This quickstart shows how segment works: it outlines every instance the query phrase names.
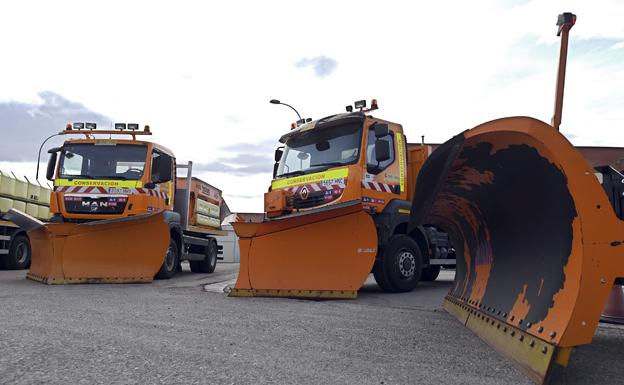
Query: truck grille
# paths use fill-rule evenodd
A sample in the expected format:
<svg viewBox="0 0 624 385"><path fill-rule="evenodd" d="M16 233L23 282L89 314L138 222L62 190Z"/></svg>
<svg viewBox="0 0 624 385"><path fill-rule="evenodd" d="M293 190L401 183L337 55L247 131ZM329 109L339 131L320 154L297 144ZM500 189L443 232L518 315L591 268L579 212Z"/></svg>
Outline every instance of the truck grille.
<svg viewBox="0 0 624 385"><path fill-rule="evenodd" d="M340 197L342 193L342 189L338 190L333 190L310 192L305 200L300 194L295 194L293 198L293 207L296 209L302 209L309 208L322 205L330 202Z"/></svg>
<svg viewBox="0 0 624 385"><path fill-rule="evenodd" d="M123 213L127 202L127 197L113 197L105 196L101 197L93 196L64 196L65 209L69 213L100 214L119 214Z"/></svg>

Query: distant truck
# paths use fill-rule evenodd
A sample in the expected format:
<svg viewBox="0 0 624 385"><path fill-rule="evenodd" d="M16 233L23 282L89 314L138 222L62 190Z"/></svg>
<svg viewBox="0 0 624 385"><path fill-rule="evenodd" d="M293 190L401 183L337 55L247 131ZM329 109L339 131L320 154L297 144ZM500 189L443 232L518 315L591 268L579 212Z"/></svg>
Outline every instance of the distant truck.
<svg viewBox="0 0 624 385"><path fill-rule="evenodd" d="M137 140L137 136L152 135L149 126L140 131L137 124L115 124L116 131L97 130L95 123L74 123L67 126L64 135L83 136L66 140L61 147L51 149L46 176L55 185L50 197L51 224L34 225L44 228L44 233L32 241L34 260L27 277L41 282L54 284L92 282L148 282L155 278L168 279L181 269L181 261L187 260L193 272L211 273L215 270L219 252L216 236L226 234L221 229L221 221L227 213L220 190L192 175L192 163L178 164L172 151L161 145L147 141ZM150 220L154 215L164 220L167 230ZM131 139L116 138L112 135L128 135Z"/></svg>
<svg viewBox="0 0 624 385"><path fill-rule="evenodd" d="M30 240L26 232L10 221L2 219L11 208L22 211L35 218L45 221L49 220L49 207L50 189L42 186L37 182L20 177L9 171L0 170L0 269L18 270L28 268L31 261L31 249Z"/></svg>

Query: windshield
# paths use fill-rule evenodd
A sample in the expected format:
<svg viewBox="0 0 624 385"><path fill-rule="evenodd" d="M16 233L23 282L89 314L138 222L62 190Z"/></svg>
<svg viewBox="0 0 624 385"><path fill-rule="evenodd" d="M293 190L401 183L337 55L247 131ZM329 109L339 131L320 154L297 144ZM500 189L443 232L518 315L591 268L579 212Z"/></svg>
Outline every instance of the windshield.
<svg viewBox="0 0 624 385"><path fill-rule="evenodd" d="M281 159L276 176L298 175L338 166L352 164L358 161L362 128L361 123L357 123L324 129L307 131L288 139L285 143L284 152Z"/></svg>
<svg viewBox="0 0 624 385"><path fill-rule="evenodd" d="M90 143L92 144L69 144L64 146L61 156L60 165L60 178L103 179L136 180L142 179L147 152L147 145L141 145L111 144L101 145Z"/></svg>

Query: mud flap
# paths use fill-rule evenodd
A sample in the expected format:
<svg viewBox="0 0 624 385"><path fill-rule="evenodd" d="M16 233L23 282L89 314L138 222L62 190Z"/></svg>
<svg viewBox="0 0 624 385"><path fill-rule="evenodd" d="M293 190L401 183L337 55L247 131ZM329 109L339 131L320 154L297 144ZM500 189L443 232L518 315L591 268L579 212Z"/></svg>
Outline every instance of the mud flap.
<svg viewBox="0 0 624 385"><path fill-rule="evenodd" d="M376 230L371 216L365 212L359 201L340 206L336 206L279 219L269 220L259 223L233 223L234 229L239 237L240 255L240 269L236 284L229 296L270 296L320 298L354 298L371 271L377 250L377 239Z"/></svg>
<svg viewBox="0 0 624 385"><path fill-rule="evenodd" d="M443 306L499 352L510 358L537 383L547 382L550 375L566 364L572 347L590 343L610 292L617 277L624 275L624 245L624 230L591 166L565 138L548 124L524 116L492 121L460 134L439 147L426 162L419 175L410 220L410 230L420 224L434 224L449 233L457 255L457 267L455 280Z"/></svg>
<svg viewBox="0 0 624 385"><path fill-rule="evenodd" d="M169 229L163 218L163 214L148 214L113 220L104 220L79 224L71 223L54 223L37 225L24 215L13 213L19 217L12 220L19 224L23 222L28 231L32 249L32 262L27 278L49 284L94 283L128 283L151 282L162 264L169 244Z"/></svg>

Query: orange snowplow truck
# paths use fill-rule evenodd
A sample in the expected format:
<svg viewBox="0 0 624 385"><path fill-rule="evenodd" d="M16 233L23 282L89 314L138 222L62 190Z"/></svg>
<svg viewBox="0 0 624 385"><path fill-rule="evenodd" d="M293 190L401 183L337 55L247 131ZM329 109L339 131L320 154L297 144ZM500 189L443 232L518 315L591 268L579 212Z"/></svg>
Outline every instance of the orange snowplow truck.
<svg viewBox="0 0 624 385"><path fill-rule="evenodd" d="M412 290L420 280L436 280L442 265L455 265L455 255L446 235L433 226L420 226L408 233L407 228L416 177L431 148L425 145L409 147L401 125L371 116L369 112L378 108L375 99L368 110L365 101L355 102L356 112L348 105L347 112L301 124L279 138L283 145L276 150L273 182L265 198L266 219L260 223L233 223L241 249L240 270L237 282L230 296L268 296L354 298L371 271L380 287L388 292L403 292Z"/></svg>
<svg viewBox="0 0 624 385"><path fill-rule="evenodd" d="M55 182L50 201L51 223L45 224L14 210L8 214L15 223L28 230L32 245L32 263L27 276L31 279L52 284L91 282L151 282L154 277L164 279L172 277L179 268L181 260L189 260L192 271L211 273L217 264L218 245L213 235L221 235L221 191L192 176L192 163L185 165L176 164L174 155L170 150L158 144L135 139L139 136L151 135L148 125L140 132L136 124L115 124L116 131L95 130L95 124L74 123L67 126L62 135L84 135L84 137L66 140L62 147L51 149L46 177ZM177 169L186 169L186 176L176 177ZM112 138L112 135L130 135L129 139Z"/></svg>

